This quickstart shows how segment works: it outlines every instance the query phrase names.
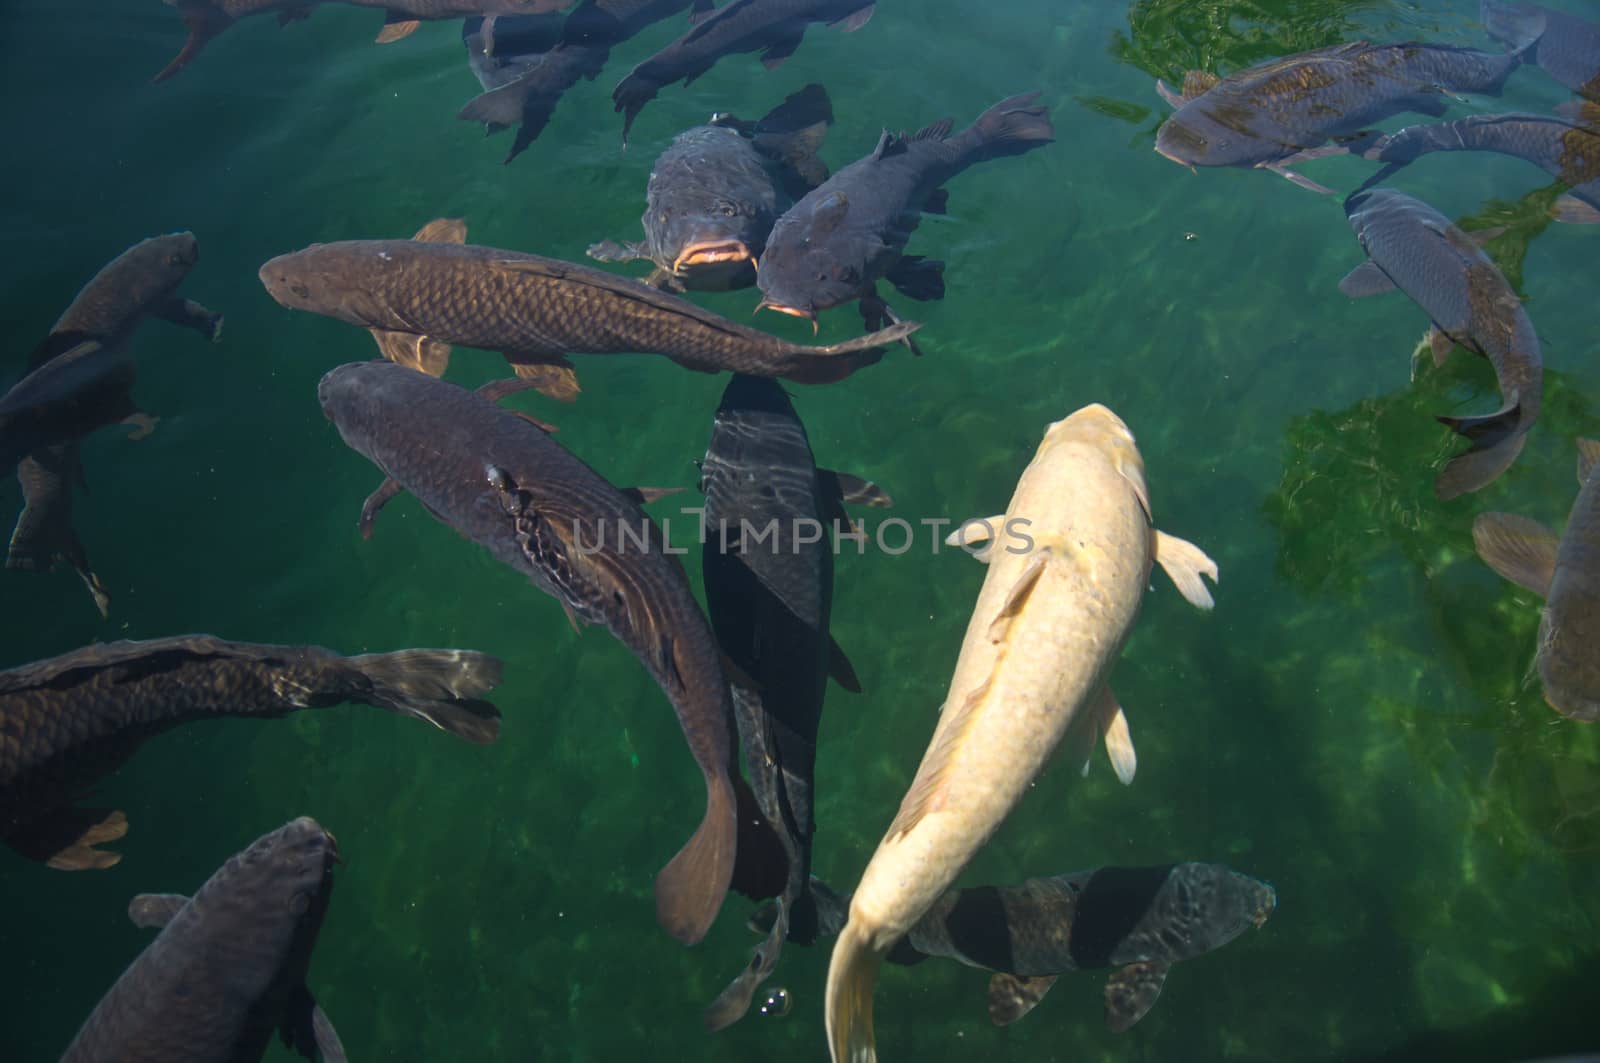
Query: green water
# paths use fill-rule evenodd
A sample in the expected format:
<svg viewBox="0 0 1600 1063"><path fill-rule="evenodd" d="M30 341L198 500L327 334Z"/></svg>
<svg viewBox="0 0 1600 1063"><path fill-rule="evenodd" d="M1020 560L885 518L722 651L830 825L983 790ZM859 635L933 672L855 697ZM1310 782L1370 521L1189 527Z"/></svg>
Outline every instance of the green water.
<svg viewBox="0 0 1600 1063"><path fill-rule="evenodd" d="M1000 883L1098 866L1215 859L1275 883L1281 904L1266 928L1174 971L1155 1010L1127 1035L1103 1027L1100 972L1067 976L1027 1020L1001 1031L986 1019L984 974L939 961L885 972L877 992L878 1044L886 1060L1510 1060L1600 1048L1600 732L1556 717L1529 676L1539 605L1473 556L1472 515L1506 509L1560 526L1575 492L1573 438L1600 433L1600 324L1592 301L1600 232L1528 222L1543 174L1511 159L1463 155L1424 159L1394 182L1451 215L1523 218L1493 249L1525 298L1545 347L1546 408L1518 464L1488 490L1445 505L1431 496L1436 467L1461 445L1429 415L1498 405L1491 369L1470 356L1407 376L1424 315L1400 295L1351 303L1335 285L1362 257L1338 204L1262 172L1182 170L1149 150L1163 110L1152 82L1368 35L1493 46L1475 31L1473 2L887 2L861 33L817 30L778 72L739 56L647 107L624 154L607 92L623 72L683 29L664 23L618 49L605 75L570 92L544 136L517 163L454 112L476 91L453 23L378 48L374 12L332 6L281 33L268 17L240 22L171 83L146 85L182 42L176 13L154 0L12 1L0 45L7 162L0 174L8 376L86 278L138 237L189 227L203 252L183 291L228 316L220 346L152 320L137 336L138 399L163 421L142 443L105 431L87 442L77 525L114 601L102 623L72 574L0 573L0 645L8 667L102 639L207 631L231 639L322 644L348 653L431 645L482 649L506 659L503 740L481 749L366 707L192 726L156 740L95 795L130 817L122 864L104 873L57 874L0 851L0 1059L50 1061L147 937L123 913L134 892L191 891L228 855L295 814L312 814L337 834L345 857L310 981L354 1060L825 1060L820 1003L827 950L789 947L773 980L792 994L794 1011L704 1035L699 1012L748 959L747 901L733 896L707 940L685 950L655 926L650 880L699 821L703 789L663 696L623 648L599 628L574 636L557 604L402 498L363 543L354 521L378 474L321 417L313 386L328 367L375 354L360 330L276 306L254 277L267 257L319 240L406 236L437 215L466 217L470 241L577 260L597 238L635 238L649 164L673 133L720 109L756 115L812 79L827 85L838 117L823 152L835 168L871 149L881 126L914 128L947 114L963 124L1003 95L1038 88L1053 110L1057 144L971 171L953 183L949 217L926 219L911 250L950 261L946 301L899 308L924 322L922 361L900 353L836 386L793 389L819 461L878 480L908 521L999 512L1047 423L1092 400L1115 408L1139 437L1159 526L1202 545L1222 567L1214 614L1195 612L1158 575L1114 680L1140 752L1137 782L1120 787L1100 754L1088 779L1058 763L1039 781L962 881ZM838 565L833 632L854 660L866 693L829 692L818 762L817 872L847 889L863 867L922 755L984 570L958 550L932 555L924 539L904 556L845 556ZM517 402L561 426L560 440L616 483L692 487L723 381L645 357L579 358L580 403ZM1547 110L1568 96L1534 69L1511 79L1505 109ZM470 386L504 371L495 356L460 350L450 377ZM1316 180L1348 191L1371 167L1347 158L1307 166ZM745 320L758 297L749 290L701 300ZM855 334L849 309L824 317L824 342ZM800 339L805 323L764 314L763 327ZM2 485L6 521L21 500Z"/></svg>

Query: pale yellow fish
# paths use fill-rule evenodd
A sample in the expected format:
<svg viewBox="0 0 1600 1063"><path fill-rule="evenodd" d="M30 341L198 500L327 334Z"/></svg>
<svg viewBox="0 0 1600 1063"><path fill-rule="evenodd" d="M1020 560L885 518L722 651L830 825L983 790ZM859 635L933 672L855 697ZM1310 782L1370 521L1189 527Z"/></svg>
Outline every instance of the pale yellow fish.
<svg viewBox="0 0 1600 1063"><path fill-rule="evenodd" d="M1128 427L1107 408L1095 403L1050 426L1003 515L963 525L948 541L969 544L989 540L979 557L989 565L936 730L903 804L855 889L846 925L832 952L824 1004L833 1063L868 1063L875 1060L871 999L881 959L944 892L1011 810L1074 722L1092 737L1104 733L1113 765L1122 781L1131 782L1136 762L1127 723L1105 682L1137 614L1153 562L1160 563L1189 602L1208 610L1214 603L1200 575L1217 580L1216 564L1194 545L1153 529L1142 460Z"/></svg>

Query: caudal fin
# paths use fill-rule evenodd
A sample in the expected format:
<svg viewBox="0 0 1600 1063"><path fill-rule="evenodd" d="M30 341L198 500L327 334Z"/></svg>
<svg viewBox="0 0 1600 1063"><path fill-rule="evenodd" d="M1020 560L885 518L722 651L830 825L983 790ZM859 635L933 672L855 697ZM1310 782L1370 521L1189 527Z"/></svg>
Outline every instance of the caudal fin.
<svg viewBox="0 0 1600 1063"><path fill-rule="evenodd" d="M875 1063L876 1058L872 1008L874 988L882 957L869 947L858 923L853 920L848 922L836 942L830 960L824 1000L826 1029L832 1063Z"/></svg>
<svg viewBox="0 0 1600 1063"><path fill-rule="evenodd" d="M1508 51L1519 56L1524 62L1537 64L1536 46L1546 30L1546 18L1540 8L1519 4L1508 4L1493 0L1480 0L1480 21L1486 33L1506 44Z"/></svg>
<svg viewBox="0 0 1600 1063"><path fill-rule="evenodd" d="M1046 108L1032 103L1041 94L1037 91L1007 98L989 108L960 137L966 143L969 163L1023 153L1051 142L1055 135Z"/></svg>
<svg viewBox="0 0 1600 1063"><path fill-rule="evenodd" d="M707 778L707 803L704 818L693 836L655 878L655 893L658 922L674 938L688 946L700 942L713 923L732 882L737 846L737 804L733 787L728 777L724 774Z"/></svg>
<svg viewBox="0 0 1600 1063"><path fill-rule="evenodd" d="M390 653L361 655L348 659L369 681L372 687L363 700L391 711L421 719L474 744L488 744L498 739L501 713L493 704L480 699L501 682L503 664L498 658L472 651L413 649Z"/></svg>
<svg viewBox="0 0 1600 1063"><path fill-rule="evenodd" d="M1449 461L1436 479L1435 494L1441 500L1451 500L1463 494L1481 489L1505 472L1521 452L1527 437L1526 427L1521 425L1521 403L1515 403L1491 415L1465 418L1437 417L1440 422L1472 440L1472 448Z"/></svg>

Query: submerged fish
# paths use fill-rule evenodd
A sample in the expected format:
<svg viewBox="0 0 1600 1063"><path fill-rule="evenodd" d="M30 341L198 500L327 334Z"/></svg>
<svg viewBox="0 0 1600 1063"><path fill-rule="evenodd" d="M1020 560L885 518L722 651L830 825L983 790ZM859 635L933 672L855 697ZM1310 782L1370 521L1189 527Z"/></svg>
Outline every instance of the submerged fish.
<svg viewBox="0 0 1600 1063"><path fill-rule="evenodd" d="M1061 973L1116 967L1105 988L1106 1024L1115 1032L1127 1031L1154 1006L1172 964L1220 949L1251 927L1261 928L1276 908L1274 887L1219 864L1191 862L1150 867L1114 867L1025 881L1021 885L971 887L946 892L885 957L889 962L908 966L935 956L995 972L988 985L988 1011L996 1025L1008 1025L1033 1010ZM838 934L845 922L849 900L813 879L822 933ZM759 928L772 914L765 909L753 921Z"/></svg>
<svg viewBox="0 0 1600 1063"><path fill-rule="evenodd" d="M1536 663L1547 703L1564 716L1584 722L1600 721L1600 474L1594 471L1600 458L1600 442L1579 439L1578 479L1581 486L1561 535L1530 519L1504 513L1482 513L1474 520L1473 535L1479 556L1501 576L1546 598L1539 629Z"/></svg>
<svg viewBox="0 0 1600 1063"><path fill-rule="evenodd" d="M710 123L681 132L653 164L647 188L647 208L642 218L645 241L623 245L607 240L589 247L588 256L603 261L651 260L657 267L646 282L671 290L729 290L754 284L757 264L775 220L827 176L827 168L814 154L833 117L827 93L814 83L792 95L758 122L744 122L729 114L714 115Z"/></svg>
<svg viewBox="0 0 1600 1063"><path fill-rule="evenodd" d="M760 811L780 837L782 866L768 871L782 883L775 926L748 966L705 1012L711 1030L723 1029L745 1015L755 989L772 973L785 937L809 944L817 934L816 906L808 891L814 821L812 790L818 728L829 675L850 692L861 691L853 668L829 633L835 552L829 533L848 534L845 500L888 506L888 496L868 481L816 467L805 429L779 383L735 374L723 394L701 470L706 534L702 551L706 601L718 644L738 670L732 686L746 769Z"/></svg>
<svg viewBox="0 0 1600 1063"><path fill-rule="evenodd" d="M1033 104L1037 92L1006 98L988 109L967 130L951 137L951 119L944 119L909 137L884 132L872 154L846 167L806 195L774 224L756 279L764 297L760 306L815 321L818 312L860 298L868 329L899 319L876 294L876 280L883 277L914 299L942 298L944 264L901 254L923 211L944 213L947 195L941 185L976 163L1026 152L1050 142L1054 133L1045 108Z"/></svg>
<svg viewBox="0 0 1600 1063"><path fill-rule="evenodd" d="M485 92L467 103L458 114L459 119L484 122L490 132L514 125L520 126L504 162L509 164L543 132L563 94L583 79L593 80L603 69L613 49L649 26L688 9L692 0L585 0L563 22L558 41L527 61L524 71L496 86L484 82ZM496 33L495 52L501 55L501 41Z"/></svg>
<svg viewBox="0 0 1600 1063"><path fill-rule="evenodd" d="M1114 766L1124 783L1134 777L1135 755L1123 713L1106 681L1137 615L1152 564L1159 562L1189 602L1206 609L1213 604L1201 576L1217 577L1216 565L1196 546L1153 529L1142 460L1128 427L1106 407L1092 404L1049 426L1004 515L966 523L949 538L952 543L990 542L979 555L989 566L935 732L900 810L863 874L830 961L824 1005L829 1045L834 1062L867 1063L875 1058L871 999L879 965L896 943L927 913L1010 812L1071 726L1102 732Z"/></svg>
<svg viewBox="0 0 1600 1063"><path fill-rule="evenodd" d="M731 0L713 12L711 0L693 0L697 26L638 65L617 85L613 93L614 110L624 114L624 144L636 116L661 88L681 80L686 86L708 71L725 55L759 51L764 67L773 70L797 50L810 23L823 22L851 33L865 25L874 13L876 0Z"/></svg>
<svg viewBox="0 0 1600 1063"><path fill-rule="evenodd" d="M366 536L379 509L403 490L414 495L428 511L561 602L572 622L600 623L633 653L668 696L706 785L706 811L697 832L656 878L657 917L670 934L688 944L699 940L711 925L732 880L739 820L728 729L732 709L714 638L681 566L659 528L639 509L646 493L620 491L523 416L495 405L494 398L529 384L502 380L479 394L384 361L335 367L319 383L319 401L347 445L377 465L387 477L363 508L361 527Z"/></svg>
<svg viewBox="0 0 1600 1063"><path fill-rule="evenodd" d="M1381 188L1354 193L1344 203L1348 219L1369 258L1340 282L1341 291L1353 298L1399 289L1429 314L1433 324L1435 358L1441 360L1455 342L1488 358L1495 370L1504 404L1493 414L1470 417L1437 417L1443 423L1471 440L1473 446L1447 463L1435 482L1435 495L1445 501L1482 488L1506 470L1521 451L1541 406L1542 364L1538 339L1517 294L1472 238L1432 207L1400 192Z"/></svg>
<svg viewBox="0 0 1600 1063"><path fill-rule="evenodd" d="M1235 166L1265 168L1320 193L1332 191L1284 168L1296 162L1347 151L1347 143L1369 133L1371 124L1408 110L1439 117L1447 108L1446 94L1464 92L1499 95L1507 75L1521 63L1521 54L1543 26L1537 20L1523 27L1517 51L1495 54L1448 46L1412 43L1380 45L1357 41L1288 56L1220 78L1195 71L1186 78L1183 95L1174 94L1158 81L1158 90L1177 108L1158 129L1155 151L1183 166Z"/></svg>
<svg viewBox="0 0 1600 1063"><path fill-rule="evenodd" d="M134 362L124 346L109 347L92 338L50 358L27 375L0 398L0 469L15 465L31 454L74 443L101 427L121 423L135 427L134 438L147 434L155 422L138 408L130 393L137 374Z"/></svg>
<svg viewBox="0 0 1600 1063"><path fill-rule="evenodd" d="M1591 100L1600 102L1600 23L1538 5L1484 0L1480 6L1480 19L1487 33L1510 44L1519 41L1530 21L1542 22L1543 30L1526 56L1527 62L1540 68L1565 87Z"/></svg>
<svg viewBox="0 0 1600 1063"><path fill-rule="evenodd" d="M426 226L414 240L369 240L319 244L269 260L260 270L260 279L279 304L336 318L371 330L383 354L392 361L437 376L445 371L452 343L502 352L515 371L555 398L572 399L579 389L566 353L655 353L700 372L732 371L812 383L831 383L881 359L882 347L921 327L909 322L856 340L825 347L800 346L735 323L647 285L589 267L523 253L464 244L465 227L459 220L441 219Z"/></svg>
<svg viewBox="0 0 1600 1063"><path fill-rule="evenodd" d="M102 617L109 616L109 593L91 567L86 551L72 523L72 480L80 471L76 443L64 443L44 448L21 460L16 467L25 503L11 537L4 568L31 571L50 571L60 562L68 563L80 576Z"/></svg>
<svg viewBox="0 0 1600 1063"><path fill-rule="evenodd" d="M1547 116L1528 114L1477 115L1453 122L1410 126L1379 139L1363 152L1363 157L1391 164L1365 184L1370 187L1384 181L1396 170L1427 154L1442 151L1488 151L1523 159L1545 170L1572 190L1555 202L1554 215L1559 221L1600 223L1600 125L1594 128Z"/></svg>
<svg viewBox="0 0 1600 1063"><path fill-rule="evenodd" d="M178 55L151 80L159 82L170 78L186 67L206 44L241 18L260 14L277 13L280 27L309 16L313 8L334 0L163 0L181 14L188 36ZM378 8L385 12L385 25L376 38L378 43L387 43L404 38L416 30L422 20L439 20L483 16L491 24L497 15L534 15L558 10L569 5L573 0L336 0L354 6Z"/></svg>
<svg viewBox="0 0 1600 1063"><path fill-rule="evenodd" d="M343 1063L345 1054L336 1032L306 985L310 959L331 898L333 864L339 860L338 843L315 820L303 816L262 837L224 863L191 898L175 894L140 894L129 904L129 916L138 927L161 927L161 931L130 965L92 1011L61 1059L65 1063L243 1063L262 1059L275 1032L298 1055L331 1063Z"/></svg>
<svg viewBox="0 0 1600 1063"><path fill-rule="evenodd" d="M501 662L484 654L455 650L413 650L343 657L320 647L227 642L206 634L98 644L0 673L0 820L0 838L23 856L66 871L110 867L121 857L93 846L125 835L128 821L122 812L77 807L72 803L97 780L115 771L149 738L193 720L223 716L280 717L296 710L359 702L420 719L478 745L494 741L499 731L499 711L480 698L500 682Z"/></svg>
<svg viewBox="0 0 1600 1063"><path fill-rule="evenodd" d="M505 16L486 27L483 17L466 18L463 22L461 36L468 55L468 67L486 93L513 82L541 63L545 54L560 43L566 17L556 13L530 16ZM512 124L483 119L487 134L497 132Z"/></svg>

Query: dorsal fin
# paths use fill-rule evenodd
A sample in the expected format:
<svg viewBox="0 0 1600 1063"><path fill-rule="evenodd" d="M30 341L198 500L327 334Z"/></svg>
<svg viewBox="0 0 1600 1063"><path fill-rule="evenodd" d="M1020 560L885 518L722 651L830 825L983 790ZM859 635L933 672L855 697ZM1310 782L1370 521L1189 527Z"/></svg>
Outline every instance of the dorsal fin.
<svg viewBox="0 0 1600 1063"><path fill-rule="evenodd" d="M928 140L943 140L948 137L953 126L953 119L945 117L923 128L908 139L913 141Z"/></svg>
<svg viewBox="0 0 1600 1063"><path fill-rule="evenodd" d="M467 230L464 218L438 218L426 224L413 237L414 241L464 244Z"/></svg>

